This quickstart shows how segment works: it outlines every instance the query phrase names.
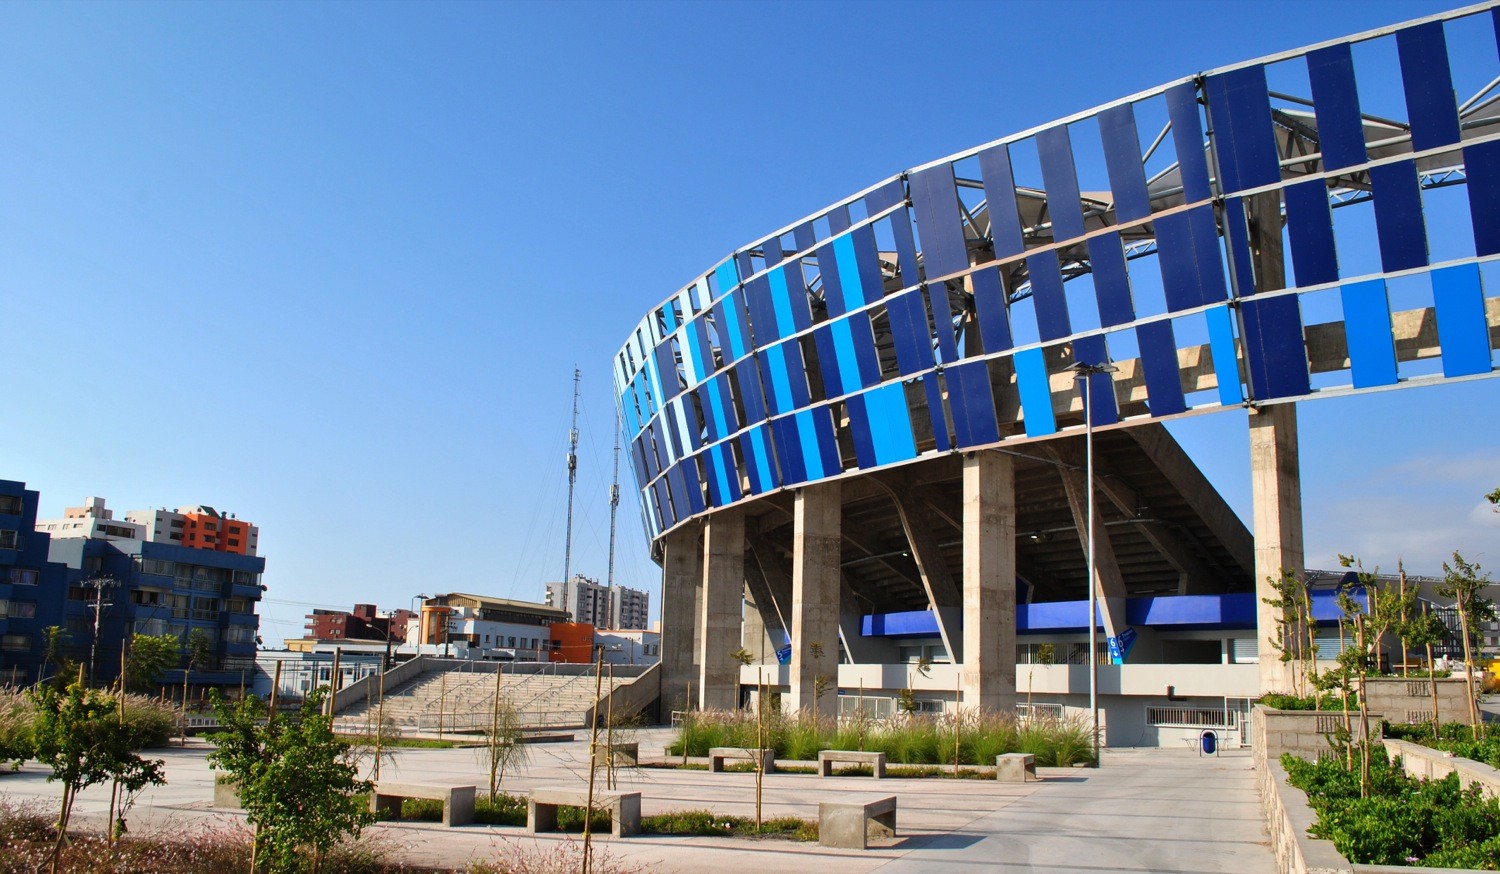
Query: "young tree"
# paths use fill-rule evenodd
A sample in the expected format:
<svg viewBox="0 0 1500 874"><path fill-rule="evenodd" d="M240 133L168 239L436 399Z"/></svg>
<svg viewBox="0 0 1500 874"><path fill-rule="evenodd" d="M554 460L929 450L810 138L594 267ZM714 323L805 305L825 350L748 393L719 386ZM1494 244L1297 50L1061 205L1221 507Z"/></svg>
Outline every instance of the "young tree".
<svg viewBox="0 0 1500 874"><path fill-rule="evenodd" d="M211 669L214 664L214 646L211 639L203 629L193 628L188 635L184 643L184 660L181 710L182 726L182 743L186 744L189 677L193 669Z"/></svg>
<svg viewBox="0 0 1500 874"><path fill-rule="evenodd" d="M1267 640L1280 653L1279 660L1290 667L1291 694L1300 697L1305 689L1315 686L1316 660L1316 625L1312 618L1311 597L1307 583L1291 570L1283 569L1279 578L1267 578L1276 593L1276 597L1262 598L1264 603L1278 611L1276 634Z"/></svg>
<svg viewBox="0 0 1500 874"><path fill-rule="evenodd" d="M1447 633L1446 628L1439 617L1431 613L1424 603L1424 610L1419 614L1413 615L1407 622L1402 633L1404 639L1414 647L1424 647L1428 666L1429 685L1433 706L1431 715L1434 739L1440 738L1440 723L1438 709L1437 674L1433 656L1433 644L1445 638Z"/></svg>
<svg viewBox="0 0 1500 874"><path fill-rule="evenodd" d="M1482 623L1494 617L1494 604L1480 594L1491 584L1489 573L1482 573L1480 564L1467 562L1459 552L1453 552L1453 563L1443 562L1444 580L1437 588L1438 593L1444 597L1453 599L1459 618L1460 634L1466 666L1465 676L1471 726L1475 739L1479 738L1482 729L1478 707L1477 694L1473 684L1473 670L1475 663L1473 648L1474 637L1480 634Z"/></svg>
<svg viewBox="0 0 1500 874"><path fill-rule="evenodd" d="M250 697L231 705L214 690L210 697L223 731L213 736L219 747L209 755L209 763L238 782L241 802L254 829L251 869L278 872L310 869L317 874L328 851L347 836L356 836L374 819L360 795L373 789L371 782L359 780L349 744L332 732L332 718L321 713L325 690L318 689L309 694L295 718L276 713L267 714L259 699Z"/></svg>
<svg viewBox="0 0 1500 874"><path fill-rule="evenodd" d="M66 640L66 631L62 626L46 626L43 630L43 657L40 675L37 682L46 682L49 676L65 675L63 671L62 647Z"/></svg>
<svg viewBox="0 0 1500 874"><path fill-rule="evenodd" d="M179 639L172 634L150 635L137 633L132 636L126 658L126 672L128 691L146 694L154 692L163 673L178 661L179 655Z"/></svg>
<svg viewBox="0 0 1500 874"><path fill-rule="evenodd" d="M125 791L135 792L148 784L159 785L163 783L161 760L144 760L134 753L135 740L129 727L116 718L117 699L74 683L62 693L47 685L39 685L32 692L34 707L33 744L35 759L53 769L48 782L56 780L64 785L57 827L57 838L52 855L52 866L55 871L73 808L79 792L88 787L109 780L116 780Z"/></svg>
<svg viewBox="0 0 1500 874"><path fill-rule="evenodd" d="M483 733L484 740L478 751L482 762L488 770L490 799L495 799L506 772L523 766L529 762L530 747L522 741L523 733L523 723L510 701L501 700L493 704L491 724Z"/></svg>

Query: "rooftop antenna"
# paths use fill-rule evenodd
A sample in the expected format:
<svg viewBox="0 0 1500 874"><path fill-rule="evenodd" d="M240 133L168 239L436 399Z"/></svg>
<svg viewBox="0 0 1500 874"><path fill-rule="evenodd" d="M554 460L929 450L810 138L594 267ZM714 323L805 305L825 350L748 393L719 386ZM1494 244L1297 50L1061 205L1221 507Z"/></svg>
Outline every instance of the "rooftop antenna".
<svg viewBox="0 0 1500 874"><path fill-rule="evenodd" d="M579 434L578 427L578 403L581 372L575 365L572 416L572 425L570 433L570 446L567 458L568 474L568 500L566 530L564 582L571 581L571 548L573 513L573 503L577 469L577 450Z"/></svg>
<svg viewBox="0 0 1500 874"><path fill-rule="evenodd" d="M613 470L610 500L610 526L607 585L612 588L614 581L614 571L616 524L617 511L620 493L619 488L619 466L620 440L622 424L620 411L617 406L615 418L613 458Z"/></svg>

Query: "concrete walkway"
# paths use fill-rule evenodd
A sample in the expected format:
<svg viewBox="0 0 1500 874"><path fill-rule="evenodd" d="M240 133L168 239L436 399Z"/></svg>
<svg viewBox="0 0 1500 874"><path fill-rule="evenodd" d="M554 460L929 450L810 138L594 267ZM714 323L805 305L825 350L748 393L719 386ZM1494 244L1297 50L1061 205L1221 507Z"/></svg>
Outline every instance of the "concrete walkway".
<svg viewBox="0 0 1500 874"><path fill-rule="evenodd" d="M1044 781L1021 785L979 780L828 778L797 774L768 774L764 786L763 815L816 818L817 802L851 792L882 792L899 796L898 838L860 853L785 841L649 836L599 842L620 870L746 872L818 870L818 874L945 871L1060 872L1272 872L1274 862L1264 834L1247 752L1203 759L1186 749L1107 751L1102 769L1041 769ZM400 823L371 830L410 862L460 867L472 860L525 849L555 850L569 838L527 836L522 829L476 826L447 830L428 823ZM153 753L165 759L168 785L144 793L131 817L132 831L181 830L213 821L243 821L239 815L212 810L212 774L205 763L206 745ZM725 815L754 815L754 774L644 768L622 773L621 789L643 792L643 814L706 808ZM384 771L389 779L484 783L478 750L401 750ZM532 765L504 783L512 792L555 783L581 785L586 781L587 742L532 746ZM32 763L17 774L0 776L0 795L54 801L61 792L45 781L46 771ZM84 793L77 804L80 820L102 827L109 789L97 787ZM643 757L661 750L670 733L655 729L638 733Z"/></svg>

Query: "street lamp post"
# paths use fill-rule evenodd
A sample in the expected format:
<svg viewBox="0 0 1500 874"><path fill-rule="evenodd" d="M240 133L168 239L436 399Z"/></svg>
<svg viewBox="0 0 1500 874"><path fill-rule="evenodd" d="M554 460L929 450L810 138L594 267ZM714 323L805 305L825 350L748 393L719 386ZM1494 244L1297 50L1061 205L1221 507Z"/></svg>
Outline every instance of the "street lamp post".
<svg viewBox="0 0 1500 874"><path fill-rule="evenodd" d="M429 596L424 593L420 593L411 597L412 612L418 620L418 632L417 639L415 643L417 655L420 655L421 640L425 624L423 620L422 615L417 608L417 602L420 600L425 601Z"/></svg>
<svg viewBox="0 0 1500 874"><path fill-rule="evenodd" d="M1117 368L1108 364L1091 364L1079 362L1070 367L1081 386L1085 421L1086 454L1087 578L1088 591L1089 691L1093 756L1095 767L1100 765L1097 637L1098 615L1098 589L1096 576L1095 539L1095 490L1092 413L1091 408L1091 376L1116 372Z"/></svg>

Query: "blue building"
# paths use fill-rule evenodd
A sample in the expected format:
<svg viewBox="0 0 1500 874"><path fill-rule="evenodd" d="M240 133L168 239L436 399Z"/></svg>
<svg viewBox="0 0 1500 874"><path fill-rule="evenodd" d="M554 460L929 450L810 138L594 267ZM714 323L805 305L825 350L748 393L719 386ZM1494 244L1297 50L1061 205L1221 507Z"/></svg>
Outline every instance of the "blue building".
<svg viewBox="0 0 1500 874"><path fill-rule="evenodd" d="M57 625L67 630L59 656L87 666L95 683L109 683L118 676L123 642L135 634L172 635L185 643L194 631L202 631L213 643L212 664L195 666L188 677L190 685L235 687L253 672L259 622L256 610L265 590L260 582L266 560L261 557L149 540L96 537L57 538L36 530L38 493L17 482L0 480L0 613L0 682L29 683L44 675L44 628ZM159 679L168 686L180 687L182 676L180 665Z"/></svg>
<svg viewBox="0 0 1500 874"><path fill-rule="evenodd" d="M43 628L63 625L63 604L70 577L67 566L49 560L50 535L35 531L39 493L16 481L0 480L0 683L22 685L35 681L43 667Z"/></svg>

